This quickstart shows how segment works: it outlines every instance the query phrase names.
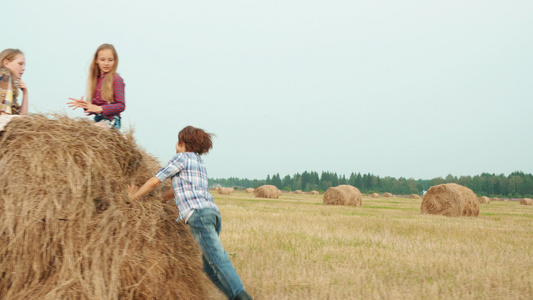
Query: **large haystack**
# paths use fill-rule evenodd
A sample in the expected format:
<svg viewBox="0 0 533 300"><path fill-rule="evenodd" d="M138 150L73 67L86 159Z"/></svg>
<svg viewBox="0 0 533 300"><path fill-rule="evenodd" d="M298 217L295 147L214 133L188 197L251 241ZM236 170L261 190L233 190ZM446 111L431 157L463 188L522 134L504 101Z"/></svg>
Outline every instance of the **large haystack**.
<svg viewBox="0 0 533 300"><path fill-rule="evenodd" d="M182 223L175 222L178 212L172 201L168 204L161 202L163 189L157 189L144 199L129 203L126 185L132 182L139 184L153 176L159 167L157 161L139 150L131 138L126 138L117 131L100 128L85 120L75 120L60 115L52 119L37 115L31 115L11 121L0 135L0 246L0 299L208 299L213 287L203 272L199 250L188 228Z"/></svg>
<svg viewBox="0 0 533 300"><path fill-rule="evenodd" d="M379 198L379 194L377 193L373 193L369 196L372 198Z"/></svg>
<svg viewBox="0 0 533 300"><path fill-rule="evenodd" d="M523 205L533 205L533 199L528 198L524 198L522 199L521 199L519 203Z"/></svg>
<svg viewBox="0 0 533 300"><path fill-rule="evenodd" d="M218 188L218 194L228 195L233 193L234 192L234 188L229 188L222 187Z"/></svg>
<svg viewBox="0 0 533 300"><path fill-rule="evenodd" d="M281 191L275 186L271 185L264 185L255 189L254 192L255 197L262 198L270 198L277 199L281 195Z"/></svg>
<svg viewBox="0 0 533 300"><path fill-rule="evenodd" d="M480 196L482 197L478 197L478 200L480 204L489 204L491 200L489 198L485 196Z"/></svg>
<svg viewBox="0 0 533 300"><path fill-rule="evenodd" d="M358 206L362 206L362 195L360 191L356 188L350 185L340 185L338 186L329 188L324 194L323 199L323 203L327 205L341 205Z"/></svg>
<svg viewBox="0 0 533 300"><path fill-rule="evenodd" d="M423 197L420 210L422 214L434 214L448 216L479 216L479 202L476 195L469 188L453 183L447 183L449 184L444 184L433 186L429 189Z"/></svg>

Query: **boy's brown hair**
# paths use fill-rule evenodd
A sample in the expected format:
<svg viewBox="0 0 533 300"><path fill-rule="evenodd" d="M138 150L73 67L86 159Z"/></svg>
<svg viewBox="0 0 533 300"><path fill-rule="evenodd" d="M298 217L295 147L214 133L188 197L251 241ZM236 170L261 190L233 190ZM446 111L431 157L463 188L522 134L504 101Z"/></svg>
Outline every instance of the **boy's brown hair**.
<svg viewBox="0 0 533 300"><path fill-rule="evenodd" d="M192 126L187 126L179 132L178 138L178 142L181 143L181 142L185 143L187 151L190 152L194 152L200 155L208 152L212 147L212 143L211 138L213 135L205 132L205 131L199 128L196 128Z"/></svg>

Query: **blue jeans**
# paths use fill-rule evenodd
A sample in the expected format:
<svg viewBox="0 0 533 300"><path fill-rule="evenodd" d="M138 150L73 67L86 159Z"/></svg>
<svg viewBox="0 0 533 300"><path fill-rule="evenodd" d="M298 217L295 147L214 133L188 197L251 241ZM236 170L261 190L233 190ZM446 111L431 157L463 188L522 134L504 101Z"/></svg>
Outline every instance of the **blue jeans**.
<svg viewBox="0 0 533 300"><path fill-rule="evenodd" d="M203 267L204 271L215 285L230 299L231 299L245 290L241 280L231 262L227 253L224 249L220 240L219 236L222 226L220 213L213 209L208 208L197 210L193 213L188 222L194 238L202 250Z"/></svg>
<svg viewBox="0 0 533 300"><path fill-rule="evenodd" d="M95 114L94 119L95 122L105 122L109 127L113 127L119 130L121 129L121 118L115 115L113 116L113 120L110 120L106 117L100 114Z"/></svg>

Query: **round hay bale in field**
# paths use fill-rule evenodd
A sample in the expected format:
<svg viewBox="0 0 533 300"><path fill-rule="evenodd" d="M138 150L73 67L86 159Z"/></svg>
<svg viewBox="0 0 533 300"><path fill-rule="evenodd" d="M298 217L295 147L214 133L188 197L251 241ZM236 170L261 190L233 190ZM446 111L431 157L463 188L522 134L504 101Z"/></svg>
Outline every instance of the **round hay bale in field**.
<svg viewBox="0 0 533 300"><path fill-rule="evenodd" d="M296 194L302 194L304 193L300 190L297 190L293 192Z"/></svg>
<svg viewBox="0 0 533 300"><path fill-rule="evenodd" d="M233 193L234 192L234 188L229 188L222 187L218 188L218 194L228 195Z"/></svg>
<svg viewBox="0 0 533 300"><path fill-rule="evenodd" d="M323 203L327 205L343 205L358 206L362 206L362 195L358 189L352 186L348 185L340 185L338 186L329 188L324 194L323 199Z"/></svg>
<svg viewBox="0 0 533 300"><path fill-rule="evenodd" d="M392 194L387 192L388 193L384 193L384 197L393 197L393 195Z"/></svg>
<svg viewBox="0 0 533 300"><path fill-rule="evenodd" d="M131 183L140 184L153 176L160 167L156 160L137 147L131 134L126 137L119 132L94 126L92 121L57 116L50 118L38 115L29 115L10 122L0 136L0 224L0 268L2 273L0 283L0 299L205 299L211 294L213 286L203 271L198 248L187 225L175 222L179 212L173 203L166 204L161 201L169 181L139 201L129 201L127 187Z"/></svg>
<svg viewBox="0 0 533 300"><path fill-rule="evenodd" d="M247 193L253 193L254 191L254 189L252 188L246 188L245 191Z"/></svg>
<svg viewBox="0 0 533 300"><path fill-rule="evenodd" d="M379 198L379 194L377 193L373 193L369 196L372 198Z"/></svg>
<svg viewBox="0 0 533 300"><path fill-rule="evenodd" d="M486 204L490 203L490 199L489 198L485 196L480 196L482 197L478 197L479 203L482 204Z"/></svg>
<svg viewBox="0 0 533 300"><path fill-rule="evenodd" d="M528 198L524 198L522 199L521 199L519 203L523 205L533 205L533 199Z"/></svg>
<svg viewBox="0 0 533 300"><path fill-rule="evenodd" d="M506 202L511 201L507 198L506 198L502 201Z"/></svg>
<svg viewBox="0 0 533 300"><path fill-rule="evenodd" d="M310 191L309 194L315 195L319 195L320 193L318 191L314 190L312 191Z"/></svg>
<svg viewBox="0 0 533 300"><path fill-rule="evenodd" d="M255 197L260 198L265 198L278 199L281 194L281 192L276 186L272 185L264 185L260 187L259 187L254 190L254 193Z"/></svg>
<svg viewBox="0 0 533 300"><path fill-rule="evenodd" d="M488 200L493 201L499 201L500 199L496 197L492 197L494 198L491 198Z"/></svg>
<svg viewBox="0 0 533 300"><path fill-rule="evenodd" d="M420 195L414 194L412 194L408 197L411 199L420 199L421 198Z"/></svg>
<svg viewBox="0 0 533 300"><path fill-rule="evenodd" d="M434 214L448 216L479 216L479 202L476 195L469 188L453 183L449 183L447 184L442 184L431 187L423 197L420 210L422 214Z"/></svg>
<svg viewBox="0 0 533 300"><path fill-rule="evenodd" d="M348 201L348 196L344 190L340 188L336 187L331 187L324 193L323 198L323 204L328 205L347 205Z"/></svg>
<svg viewBox="0 0 533 300"><path fill-rule="evenodd" d="M348 197L348 200L346 205L355 206L362 206L362 193L357 188L350 185L340 185L337 187L343 189Z"/></svg>

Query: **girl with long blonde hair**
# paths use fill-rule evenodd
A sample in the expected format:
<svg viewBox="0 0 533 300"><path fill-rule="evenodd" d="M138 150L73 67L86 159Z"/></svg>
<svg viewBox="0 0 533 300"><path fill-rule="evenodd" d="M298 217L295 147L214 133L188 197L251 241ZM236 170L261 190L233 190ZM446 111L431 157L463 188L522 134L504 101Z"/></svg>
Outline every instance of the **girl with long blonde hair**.
<svg viewBox="0 0 533 300"><path fill-rule="evenodd" d="M94 115L95 122L104 124L109 127L113 127L117 129L121 129L121 118L120 113L125 110L125 84L123 80L116 71L118 66L118 55L113 45L109 44L102 44L97 49L95 53L90 67L88 79L87 96L90 102L80 99L68 98L73 101L67 103L69 107L73 107L73 109L80 107L89 115Z"/></svg>
<svg viewBox="0 0 533 300"><path fill-rule="evenodd" d="M26 83L21 80L22 74L24 73L26 64L24 54L18 49L12 49L8 48L0 52L0 115L24 115L28 113L28 91ZM17 98L19 94L19 89L23 92L22 103L20 106L17 102Z"/></svg>

